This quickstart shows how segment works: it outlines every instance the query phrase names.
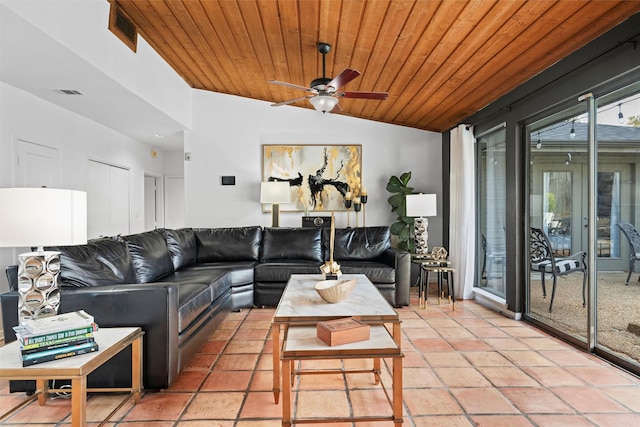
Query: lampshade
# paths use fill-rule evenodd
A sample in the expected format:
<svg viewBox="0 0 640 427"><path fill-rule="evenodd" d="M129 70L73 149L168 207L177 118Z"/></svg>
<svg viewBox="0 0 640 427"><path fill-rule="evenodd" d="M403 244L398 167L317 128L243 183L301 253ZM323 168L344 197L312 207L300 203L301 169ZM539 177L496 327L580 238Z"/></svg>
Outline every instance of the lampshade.
<svg viewBox="0 0 640 427"><path fill-rule="evenodd" d="M338 102L338 98L328 95L319 95L309 99L316 110L324 113L329 112L335 107Z"/></svg>
<svg viewBox="0 0 640 427"><path fill-rule="evenodd" d="M62 189L40 188L2 188L0 192L0 247L11 247L52 246L83 244L87 242L87 199L86 192Z"/></svg>
<svg viewBox="0 0 640 427"><path fill-rule="evenodd" d="M437 215L437 211L436 194L416 194L406 195L406 216L411 217L428 217Z"/></svg>
<svg viewBox="0 0 640 427"><path fill-rule="evenodd" d="M270 182L262 182L261 186L260 203L270 203L274 204L285 203L289 203L291 199L290 187L288 182L268 181Z"/></svg>

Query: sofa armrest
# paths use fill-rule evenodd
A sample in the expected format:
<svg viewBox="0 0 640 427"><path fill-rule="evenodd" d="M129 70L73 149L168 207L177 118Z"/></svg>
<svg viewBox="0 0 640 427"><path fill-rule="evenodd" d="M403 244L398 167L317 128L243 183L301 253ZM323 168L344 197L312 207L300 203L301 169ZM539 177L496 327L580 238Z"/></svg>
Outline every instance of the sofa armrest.
<svg viewBox="0 0 640 427"><path fill-rule="evenodd" d="M379 259L386 264L395 268L396 296L396 305L397 307L409 305L410 300L411 268L411 253L391 247L385 250Z"/></svg>
<svg viewBox="0 0 640 427"><path fill-rule="evenodd" d="M68 312L82 309L94 316L95 321L101 328L113 327L136 326L141 327L144 332L144 388L166 388L173 380L178 371L178 285L174 283L149 283L139 284L78 288L62 288L60 312ZM16 340L12 327L18 324L17 311L18 292L11 291L0 295L0 301L2 308L3 326L6 343Z"/></svg>

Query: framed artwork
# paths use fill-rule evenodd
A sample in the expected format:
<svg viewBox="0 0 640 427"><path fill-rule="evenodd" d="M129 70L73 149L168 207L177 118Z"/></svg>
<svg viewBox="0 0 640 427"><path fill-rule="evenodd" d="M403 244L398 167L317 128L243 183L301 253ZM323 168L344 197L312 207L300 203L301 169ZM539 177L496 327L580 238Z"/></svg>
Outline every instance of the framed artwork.
<svg viewBox="0 0 640 427"><path fill-rule="evenodd" d="M361 168L362 150L362 145L263 145L263 181L285 181L289 183L292 203L280 205L280 211L337 211L346 210L344 203L344 197L347 191L351 191L355 195L360 193L362 174ZM266 204L264 208L271 208Z"/></svg>

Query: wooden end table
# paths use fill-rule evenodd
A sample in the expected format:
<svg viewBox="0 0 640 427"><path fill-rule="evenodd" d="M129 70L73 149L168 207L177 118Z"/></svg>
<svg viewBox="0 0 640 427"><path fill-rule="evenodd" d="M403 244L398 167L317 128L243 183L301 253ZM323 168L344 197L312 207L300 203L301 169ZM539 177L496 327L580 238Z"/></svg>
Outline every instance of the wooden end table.
<svg viewBox="0 0 640 427"><path fill-rule="evenodd" d="M0 348L0 378L10 380L36 380L36 393L14 408L0 416L1 421L20 408L37 398L40 405L45 405L47 394L62 390L48 390L48 380L71 380L72 427L80 427L86 425L86 404L87 392L130 392L131 396L127 396L108 416L100 425L105 422L132 397L136 404L140 399L142 390L142 339L144 332L138 327L128 327L124 328L103 328L93 333L100 348L97 352L76 356L26 367L22 366L19 342L15 341ZM132 347L132 383L131 388L113 388L87 389L87 376L129 345Z"/></svg>

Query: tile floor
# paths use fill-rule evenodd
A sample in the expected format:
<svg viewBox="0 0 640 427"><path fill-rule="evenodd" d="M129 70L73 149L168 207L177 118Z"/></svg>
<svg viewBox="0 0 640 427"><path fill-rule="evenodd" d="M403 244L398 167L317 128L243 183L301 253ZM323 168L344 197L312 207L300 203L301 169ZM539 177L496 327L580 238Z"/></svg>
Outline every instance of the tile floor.
<svg viewBox="0 0 640 427"><path fill-rule="evenodd" d="M430 306L424 311L414 305L398 310L403 321L404 381L404 426L510 426L593 426L640 427L640 379L551 337L526 323L510 320L471 301L460 301L453 312L448 304ZM169 390L146 392L138 405L127 404L106 424L110 426L209 427L268 427L281 425L281 406L274 403L271 387L271 365L272 345L269 332L272 309L254 309L230 314L220 330L215 332ZM381 389L373 384L370 373L345 376L303 376L296 384L298 391L295 407L298 416L340 416L391 413ZM70 400L61 398L50 401L43 408L33 402L0 424L10 426L26 425L61 426L70 425ZM115 407L118 396L96 395L89 398L87 416L92 425ZM6 381L0 383L0 413L25 397L19 394L9 395ZM341 361L325 361L305 366L309 368L332 366ZM357 426L390 426L391 422L357 423ZM346 360L348 367L363 362ZM389 381L389 373L385 367L384 377ZM352 423L333 424L342 427Z"/></svg>

